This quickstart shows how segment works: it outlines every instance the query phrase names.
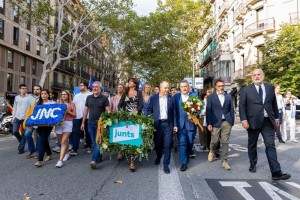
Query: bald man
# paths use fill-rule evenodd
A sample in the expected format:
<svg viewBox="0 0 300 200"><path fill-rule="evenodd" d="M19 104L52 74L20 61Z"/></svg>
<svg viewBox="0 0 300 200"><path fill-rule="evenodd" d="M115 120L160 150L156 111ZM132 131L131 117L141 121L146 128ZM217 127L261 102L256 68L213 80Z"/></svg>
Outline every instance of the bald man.
<svg viewBox="0 0 300 200"><path fill-rule="evenodd" d="M279 114L276 97L274 90L274 86L269 84L264 83L264 72L260 69L255 69L252 73L252 79L253 83L243 88L240 94L239 107L240 118L242 122L242 126L247 129L248 135L248 154L250 161L250 166L249 170L252 174L256 172L257 156L257 143L259 135L261 132L266 148L266 153L269 165L272 175L272 180L285 180L290 179L291 175L282 173L280 164L277 159L277 154L275 144L275 126L280 126L279 118Z"/></svg>

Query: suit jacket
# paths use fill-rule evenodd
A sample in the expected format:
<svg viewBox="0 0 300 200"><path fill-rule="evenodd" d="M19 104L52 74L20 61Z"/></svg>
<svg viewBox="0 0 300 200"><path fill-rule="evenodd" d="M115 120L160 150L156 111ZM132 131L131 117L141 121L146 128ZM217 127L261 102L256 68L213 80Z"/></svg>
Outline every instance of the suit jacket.
<svg viewBox="0 0 300 200"><path fill-rule="evenodd" d="M161 118L160 115L160 107L159 98L159 94L154 94L156 95L151 96L149 102L150 100L147 112L148 115L153 114L154 124L154 128L157 129L158 127L158 123ZM172 98L169 94L167 97L167 110L168 122L171 129L173 129L174 125L174 106Z"/></svg>
<svg viewBox="0 0 300 200"><path fill-rule="evenodd" d="M274 90L274 86L269 84L264 83L266 95L264 104L260 97L256 89L254 84L249 85L243 88L240 94L239 107L239 112L241 121L243 121L247 120L251 129L259 129L263 127L264 123L264 110L266 110L267 114L274 126L275 126L275 119L279 119L279 114L277 105L276 96Z"/></svg>
<svg viewBox="0 0 300 200"><path fill-rule="evenodd" d="M183 110L181 105L182 103L181 93L178 93L173 96L174 106L174 125L176 128L177 126L179 130L184 129L192 131L194 131L196 130L196 126L192 121L188 119L188 116L184 110ZM189 93L189 97L193 96L197 96L193 93Z"/></svg>
<svg viewBox="0 0 300 200"><path fill-rule="evenodd" d="M222 116L223 114L227 122L233 126L234 124L234 108L232 98L230 94L224 93L224 105L222 106L217 93L215 91L213 94L209 95L207 99L206 110L206 117L207 125L211 125L214 127L220 127L222 122Z"/></svg>

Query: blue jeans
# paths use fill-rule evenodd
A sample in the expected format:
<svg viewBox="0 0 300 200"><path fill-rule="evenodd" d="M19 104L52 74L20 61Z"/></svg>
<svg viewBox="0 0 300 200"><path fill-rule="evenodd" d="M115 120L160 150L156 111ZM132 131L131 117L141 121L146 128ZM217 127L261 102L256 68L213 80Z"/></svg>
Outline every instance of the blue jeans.
<svg viewBox="0 0 300 200"><path fill-rule="evenodd" d="M16 118L14 118L13 123L13 133L15 137L16 137L19 142L19 144L18 149L19 153L23 153L24 151L25 146L26 142L26 139L24 135L24 131L22 128L22 136L20 135L19 130L20 125L22 125L24 120L20 120Z"/></svg>
<svg viewBox="0 0 300 200"><path fill-rule="evenodd" d="M36 146L35 148L34 142L32 136L33 131L34 133L35 128L31 127L30 128L31 130L26 129L25 132L25 137L27 141L28 145L28 149L30 153L34 152L39 153L40 147L40 137L38 133L36 135Z"/></svg>
<svg viewBox="0 0 300 200"><path fill-rule="evenodd" d="M192 130L188 130L182 129L178 131L178 141L179 151L180 163L183 164L187 164L187 161L188 159L191 154L194 142L194 138L195 138L196 131Z"/></svg>
<svg viewBox="0 0 300 200"><path fill-rule="evenodd" d="M73 144L72 144L73 146L72 148L76 153L79 147L80 139L83 131L81 131L81 128L82 118L80 119L74 119L73 122L73 130L72 134L70 138L72 138ZM86 141L86 146L87 148L91 148L91 138L89 134L88 133L88 128L87 119L85 122Z"/></svg>
<svg viewBox="0 0 300 200"><path fill-rule="evenodd" d="M96 142L97 129L98 125L96 124L92 124L88 123L88 131L91 137L92 142L93 146L92 161L95 161L100 160L101 162L102 156L100 154L98 144Z"/></svg>

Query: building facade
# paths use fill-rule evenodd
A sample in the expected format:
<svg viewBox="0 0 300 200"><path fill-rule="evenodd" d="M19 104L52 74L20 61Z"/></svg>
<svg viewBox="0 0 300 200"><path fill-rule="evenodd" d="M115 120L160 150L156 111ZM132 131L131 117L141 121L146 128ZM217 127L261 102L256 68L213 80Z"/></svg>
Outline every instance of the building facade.
<svg viewBox="0 0 300 200"><path fill-rule="evenodd" d="M45 55L45 48L41 43L42 40L40 31L36 26L24 22L19 15L19 11L17 6L13 6L6 0L0 0L0 88L0 92L18 92L18 88L19 84L24 83L28 86L28 91L30 91L34 85L39 83L42 71L42 66ZM88 82L91 75L94 81L101 81L106 88L115 88L115 83L114 56L112 50L107 50L107 47L104 48L100 39L87 46L88 42L83 35L79 43L79 48L86 46L78 53L76 57L65 61L61 61L54 71L50 72L47 77L44 86L51 91L57 96L60 91L65 89L73 91L74 87L78 85L80 81L84 81ZM73 0L64 8L64 13L63 24L69 24L73 23L75 26L78 17L75 12L75 8L81 5L79 1ZM60 54L65 57L69 52L69 45L72 39L72 33L63 38ZM56 16L49 16L47 20L55 28L58 24ZM27 0L27 7L31 7L31 1ZM79 32L84 31L80 27ZM53 4L54 0L48 2Z"/></svg>
<svg viewBox="0 0 300 200"><path fill-rule="evenodd" d="M235 97L235 103L237 106L238 96L238 91L246 84L250 74L248 73L261 61L262 57L261 47L264 43L264 37L267 35L271 37L275 37L282 23L287 23L294 24L299 22L299 0L284 0L280 1L272 0L211 0L212 10L215 20L215 24L211 27L206 35L211 35L211 39L207 39L203 38L199 45L208 41L216 41L216 48L212 49L212 53L208 54L211 64L201 65L204 72L204 77L207 81L206 73L212 73L213 79L221 78L225 81L226 85L225 89ZM199 61L203 63L205 59L200 59L205 50L200 49Z"/></svg>

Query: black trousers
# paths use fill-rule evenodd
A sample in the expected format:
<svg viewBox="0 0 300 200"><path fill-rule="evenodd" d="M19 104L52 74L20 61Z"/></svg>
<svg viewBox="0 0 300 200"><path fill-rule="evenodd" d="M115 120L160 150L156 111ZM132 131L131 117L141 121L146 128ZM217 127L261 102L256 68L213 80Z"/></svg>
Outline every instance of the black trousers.
<svg viewBox="0 0 300 200"><path fill-rule="evenodd" d="M264 117L264 124L262 128L260 129L248 129L248 155L250 160L250 164L256 165L257 163L257 143L260 132L261 133L264 140L265 147L266 147L265 151L270 169L272 173L276 172L280 172L281 170L280 164L277 159L277 154L275 144L275 130L274 126L271 121L267 116L265 119Z"/></svg>
<svg viewBox="0 0 300 200"><path fill-rule="evenodd" d="M39 134L40 138L40 151L38 157L38 161L43 161L44 155L45 153L45 151L48 156L52 155L51 149L49 144L49 140L48 139L53 127L49 126L46 126L42 127L38 127L37 132Z"/></svg>

